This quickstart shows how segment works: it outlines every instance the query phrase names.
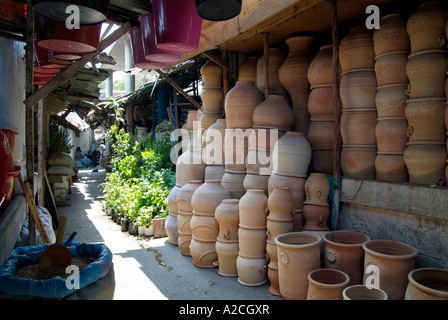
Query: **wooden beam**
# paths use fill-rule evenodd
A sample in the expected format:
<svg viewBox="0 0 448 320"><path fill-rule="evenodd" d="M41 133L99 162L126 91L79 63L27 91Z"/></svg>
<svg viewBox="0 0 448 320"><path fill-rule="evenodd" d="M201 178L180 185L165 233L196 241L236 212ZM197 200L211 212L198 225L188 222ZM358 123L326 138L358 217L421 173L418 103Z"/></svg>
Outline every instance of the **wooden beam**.
<svg viewBox="0 0 448 320"><path fill-rule="evenodd" d="M37 127L38 143L37 166L38 176L37 187L38 205L44 207L45 207L45 183L44 172L46 160L45 154L45 150L47 145L46 140L45 129L46 125L45 120L45 100L40 100L37 105Z"/></svg>
<svg viewBox="0 0 448 320"><path fill-rule="evenodd" d="M263 38L264 58L264 89L265 99L268 99L270 90L269 81L269 35L268 33L264 33Z"/></svg>
<svg viewBox="0 0 448 320"><path fill-rule="evenodd" d="M77 61L59 74L44 86L39 89L36 93L26 99L24 103L26 104L27 108L31 107L41 100L56 89L60 85L65 82L69 80L76 75L79 70L84 67L85 64L90 61L96 56L109 46L119 39L130 30L131 26L131 22L127 22L105 39L99 43L97 51L93 53L83 55L82 59Z"/></svg>
<svg viewBox="0 0 448 320"><path fill-rule="evenodd" d="M168 82L183 96L191 103L197 108L200 109L203 107L195 100L189 95L186 93L184 91L178 84L162 71L160 70L154 70Z"/></svg>
<svg viewBox="0 0 448 320"><path fill-rule="evenodd" d="M223 70L223 92L225 98L229 90L229 70L228 68ZM222 56L222 60L227 66L228 62L228 58L227 51L223 51L221 52Z"/></svg>
<svg viewBox="0 0 448 320"><path fill-rule="evenodd" d="M212 54L208 52L203 52L202 55L213 61L223 68L224 70L228 70L228 64L220 58L215 56Z"/></svg>

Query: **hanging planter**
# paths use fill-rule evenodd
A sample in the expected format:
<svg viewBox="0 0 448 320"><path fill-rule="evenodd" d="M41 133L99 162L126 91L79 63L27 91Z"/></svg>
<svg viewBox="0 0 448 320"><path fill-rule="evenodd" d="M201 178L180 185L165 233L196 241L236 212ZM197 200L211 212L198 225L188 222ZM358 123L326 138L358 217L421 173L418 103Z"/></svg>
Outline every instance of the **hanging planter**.
<svg viewBox="0 0 448 320"><path fill-rule="evenodd" d="M91 25L100 24L106 20L109 8L110 0L71 0L67 2L51 0L32 0L33 11L44 17L63 24L72 13L66 13L66 10L69 5L75 5L79 8L80 14L80 25L84 26Z"/></svg>
<svg viewBox="0 0 448 320"><path fill-rule="evenodd" d="M152 62L145 59L142 38L141 34L141 30L138 26L130 30L131 47L132 49L134 65L139 68L144 69L163 69L166 65L163 63Z"/></svg>
<svg viewBox="0 0 448 320"><path fill-rule="evenodd" d="M202 24L202 19L197 12L194 0L152 0L152 4L154 17L154 26L157 48L165 51L174 52L190 52L196 50L198 47Z"/></svg>
<svg viewBox="0 0 448 320"><path fill-rule="evenodd" d="M139 17L139 19L143 44L144 55L147 60L162 63L172 63L180 60L182 56L182 52L168 52L158 49L155 42L154 23L153 13L149 13Z"/></svg>
<svg viewBox="0 0 448 320"><path fill-rule="evenodd" d="M242 4L242 0L196 0L196 6L198 15L202 18L206 20L215 21L221 21L228 20L240 14Z"/></svg>

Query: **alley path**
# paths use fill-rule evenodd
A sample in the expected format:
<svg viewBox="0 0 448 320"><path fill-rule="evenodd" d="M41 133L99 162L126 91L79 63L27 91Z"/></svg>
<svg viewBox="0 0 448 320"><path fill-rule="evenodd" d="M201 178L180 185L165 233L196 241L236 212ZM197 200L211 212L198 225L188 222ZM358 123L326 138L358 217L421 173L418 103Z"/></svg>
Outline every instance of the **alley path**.
<svg viewBox="0 0 448 320"><path fill-rule="evenodd" d="M58 215L67 217L67 223L64 240L74 231L78 233L74 241L93 243L105 243L114 255L113 259L116 285L114 299L119 300L247 300L277 300L282 299L268 293L269 283L258 287L246 287L239 284L236 278L227 278L219 276L216 269L205 269L196 267L192 264L191 257L182 256L178 247L169 243L166 238L156 239L130 235L126 232L121 232L121 227L112 221L102 210L101 202L103 197L103 193L100 184L104 182L106 173L103 169L96 173L90 170L80 170L78 180L73 183L69 197L69 206L58 207Z"/></svg>

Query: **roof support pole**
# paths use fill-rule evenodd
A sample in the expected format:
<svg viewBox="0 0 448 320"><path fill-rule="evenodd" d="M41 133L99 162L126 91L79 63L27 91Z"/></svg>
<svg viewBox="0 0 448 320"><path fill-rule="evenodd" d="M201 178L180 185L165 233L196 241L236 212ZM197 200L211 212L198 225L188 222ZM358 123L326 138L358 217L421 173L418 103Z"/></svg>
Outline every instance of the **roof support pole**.
<svg viewBox="0 0 448 320"><path fill-rule="evenodd" d="M264 32L263 37L264 58L264 89L265 99L268 99L270 90L269 83L269 34Z"/></svg>

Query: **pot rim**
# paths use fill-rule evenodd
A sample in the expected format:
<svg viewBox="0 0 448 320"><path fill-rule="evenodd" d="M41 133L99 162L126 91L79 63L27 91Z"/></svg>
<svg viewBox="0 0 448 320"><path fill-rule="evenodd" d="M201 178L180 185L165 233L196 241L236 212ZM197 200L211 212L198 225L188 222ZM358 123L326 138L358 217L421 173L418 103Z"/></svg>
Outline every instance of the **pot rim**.
<svg viewBox="0 0 448 320"><path fill-rule="evenodd" d="M416 248L412 246L405 243L394 240L386 239L377 239L373 240L370 240L362 244L362 246L365 252L377 257L392 260L398 260L414 258L417 256L418 252ZM390 244L397 245L411 252L406 253L394 255L377 251L373 249L369 248L369 245L377 243L385 243Z"/></svg>
<svg viewBox="0 0 448 320"><path fill-rule="evenodd" d="M346 287L349 283L350 279L349 275L342 271L337 269L329 268L321 268L310 271L307 276L309 282L321 287L332 288ZM342 282L334 283L328 283L319 281L313 278L314 274L315 275L319 273L332 273L337 274L345 278Z"/></svg>
<svg viewBox="0 0 448 320"><path fill-rule="evenodd" d="M354 69L349 69L343 72L342 71L341 77L347 74L359 72L370 72L375 73L375 77L376 76L375 69L373 68L352 68Z"/></svg>
<svg viewBox="0 0 448 320"><path fill-rule="evenodd" d="M311 248L320 245L322 241L322 237L318 235L311 232L303 231L299 231L301 232L290 232L279 235L274 239L276 245L285 248L293 249L298 248ZM282 239L288 237L299 237L304 236L309 238L310 239L314 238L311 242L303 244L292 244L286 243L281 241Z"/></svg>
<svg viewBox="0 0 448 320"><path fill-rule="evenodd" d="M345 297L349 298L347 295L347 291L359 288L365 288L366 290L370 290L367 292L374 290L378 292L380 294L386 299L383 300L388 300L388 296L386 292L383 290L379 288L374 288L368 289L366 285L360 284L358 285L353 285L346 287L343 291L343 295L344 299Z"/></svg>
<svg viewBox="0 0 448 320"><path fill-rule="evenodd" d="M418 268L420 269L415 269L411 271L408 275L408 278L409 282L419 290L433 295L441 296L444 298L448 298L448 291L445 291L434 289L430 287L424 285L419 282L414 277L416 273L425 272L429 273L429 277L431 278L435 275L436 271L438 274L442 273L446 275L446 279L448 280L448 270L439 268Z"/></svg>
<svg viewBox="0 0 448 320"><path fill-rule="evenodd" d="M347 230L337 230L333 231L330 231L326 233L322 236L322 238L326 245L342 247L346 249L352 248L355 249L360 249L362 248L362 244L370 240L369 236L363 233L355 231ZM363 236L366 240L364 242L354 243L346 243L338 242L329 238L330 234L347 234Z"/></svg>
<svg viewBox="0 0 448 320"><path fill-rule="evenodd" d="M409 53L408 51L404 50L396 50L398 51L393 51L385 52L375 56L375 60L376 60L385 56L392 55L399 55L401 54L406 55L406 59L408 57Z"/></svg>
<svg viewBox="0 0 448 320"><path fill-rule="evenodd" d="M414 52L408 56L408 59L410 59L416 56L418 56L424 54L434 53L438 53L446 55L447 51L443 49L423 49L425 50L421 50Z"/></svg>

